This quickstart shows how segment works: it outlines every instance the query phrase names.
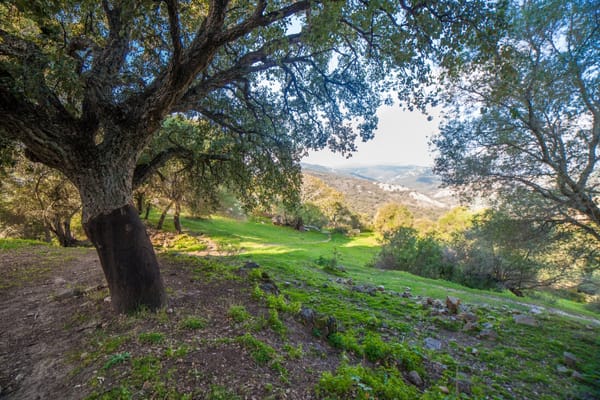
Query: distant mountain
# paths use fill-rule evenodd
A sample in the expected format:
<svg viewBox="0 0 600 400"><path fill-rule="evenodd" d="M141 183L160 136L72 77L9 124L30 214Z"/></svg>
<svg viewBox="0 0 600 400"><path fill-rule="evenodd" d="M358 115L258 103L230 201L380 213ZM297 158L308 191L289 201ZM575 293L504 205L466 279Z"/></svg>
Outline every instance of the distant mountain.
<svg viewBox="0 0 600 400"><path fill-rule="evenodd" d="M322 180L328 185L343 193L353 209L358 212L372 216L381 205L390 202L395 202L406 205L418 218L436 219L458 203L450 190L440 188L441 181L428 167L384 165L333 168L310 164L302 164L303 171Z"/></svg>

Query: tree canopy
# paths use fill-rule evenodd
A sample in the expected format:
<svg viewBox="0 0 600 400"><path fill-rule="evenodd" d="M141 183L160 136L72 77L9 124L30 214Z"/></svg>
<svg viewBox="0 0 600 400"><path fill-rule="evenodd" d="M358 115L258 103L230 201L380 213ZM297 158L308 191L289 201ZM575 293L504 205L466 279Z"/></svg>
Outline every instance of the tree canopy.
<svg viewBox="0 0 600 400"><path fill-rule="evenodd" d="M452 105L439 135L432 141L439 152L435 168L447 184L462 187L464 193L472 198L478 196L497 201L524 218L576 225L600 241L600 224L598 159L600 138L600 23L600 2L583 0L579 1L537 1L513 2L508 13L508 23L499 35L500 39L482 52L464 52L462 63L445 75L451 88L447 97Z"/></svg>
<svg viewBox="0 0 600 400"><path fill-rule="evenodd" d="M177 114L205 121L226 136L237 155L233 158L253 182L293 182L281 189L297 190L298 162L308 149L330 148L345 153L353 150L355 138L371 139L377 123L375 111L395 91L408 106L423 106L433 99L427 85L434 62L451 54L464 43L492 33L495 3L481 0L408 2L403 0L349 1L287 0L212 0L194 1L162 0L102 1L78 0L13 0L0 3L0 141L23 145L29 158L61 171L80 191L85 231L98 250L116 310L127 311L143 305L153 309L164 304L166 298L155 255L136 210L131 206L134 185L169 157L183 152L168 147L140 165L136 164L168 115Z"/></svg>

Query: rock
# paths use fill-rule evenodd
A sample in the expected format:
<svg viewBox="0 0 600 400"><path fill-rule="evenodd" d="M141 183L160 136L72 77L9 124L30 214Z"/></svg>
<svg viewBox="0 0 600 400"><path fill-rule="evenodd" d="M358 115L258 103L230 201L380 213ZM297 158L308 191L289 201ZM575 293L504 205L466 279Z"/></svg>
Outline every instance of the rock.
<svg viewBox="0 0 600 400"><path fill-rule="evenodd" d="M570 376L574 379L580 382L584 381L584 377L581 373L577 371L573 371L572 375Z"/></svg>
<svg viewBox="0 0 600 400"><path fill-rule="evenodd" d="M444 308L444 306L441 300L435 299L432 304L434 308L436 308L440 309Z"/></svg>
<svg viewBox="0 0 600 400"><path fill-rule="evenodd" d="M423 381L418 372L413 370L408 373L408 380L414 385L418 387L422 387L423 385Z"/></svg>
<svg viewBox="0 0 600 400"><path fill-rule="evenodd" d="M106 297L102 300L106 303L111 303L111 297L109 296Z"/></svg>
<svg viewBox="0 0 600 400"><path fill-rule="evenodd" d="M352 286L351 290L354 291L361 293L365 293L373 296L375 295L377 291L376 287L369 285L355 285L353 286Z"/></svg>
<svg viewBox="0 0 600 400"><path fill-rule="evenodd" d="M573 354L569 352L564 352L563 355L563 359L564 365L565 365L573 369L576 368L579 361L577 357Z"/></svg>
<svg viewBox="0 0 600 400"><path fill-rule="evenodd" d="M482 327L485 329L492 329L493 327L493 323L489 322L486 322L482 324Z"/></svg>
<svg viewBox="0 0 600 400"><path fill-rule="evenodd" d="M476 348L472 348L471 350L471 354L474 355L478 355L479 353L478 349Z"/></svg>
<svg viewBox="0 0 600 400"><path fill-rule="evenodd" d="M406 298L410 298L412 296L411 292L407 291L404 291L401 295L401 297Z"/></svg>
<svg viewBox="0 0 600 400"><path fill-rule="evenodd" d="M462 312L456 317L459 319L465 322L475 322L479 319L478 318L474 313L468 312Z"/></svg>
<svg viewBox="0 0 600 400"><path fill-rule="evenodd" d="M326 289L327 288L330 286L326 283L323 283L322 286L322 288Z"/></svg>
<svg viewBox="0 0 600 400"><path fill-rule="evenodd" d="M260 268L260 265L257 263L252 261L248 261L246 262L245 262L242 268L245 269L255 269Z"/></svg>
<svg viewBox="0 0 600 400"><path fill-rule="evenodd" d="M60 285L65 284L67 282L64 278L60 277L56 277L53 282L55 283L53 284Z"/></svg>
<svg viewBox="0 0 600 400"><path fill-rule="evenodd" d="M383 292L385 291L385 287L382 285L380 285L376 287L377 291Z"/></svg>
<svg viewBox="0 0 600 400"><path fill-rule="evenodd" d="M451 379L453 385L457 390L458 392L462 394L463 393L467 395L471 395L472 391L471 389L472 385L470 381L466 379Z"/></svg>
<svg viewBox="0 0 600 400"><path fill-rule="evenodd" d="M442 346L442 342L436 339L429 337L428 337L424 339L424 345L427 349L436 351L441 350Z"/></svg>
<svg viewBox="0 0 600 400"><path fill-rule="evenodd" d="M466 332L472 331L476 331L477 330L479 326L478 326L477 322L468 322L464 325L462 330Z"/></svg>
<svg viewBox="0 0 600 400"><path fill-rule="evenodd" d="M425 301L425 305L426 304L430 306L432 306L434 304L434 300L430 297L427 297Z"/></svg>
<svg viewBox="0 0 600 400"><path fill-rule="evenodd" d="M444 394L450 394L450 389L449 391L448 387L444 386L440 386L438 387L440 391Z"/></svg>
<svg viewBox="0 0 600 400"><path fill-rule="evenodd" d="M299 315L302 321L305 325L312 325L316 319L316 315L315 311L310 308L304 307L300 310Z"/></svg>
<svg viewBox="0 0 600 400"><path fill-rule="evenodd" d="M13 379L17 382L20 382L25 377L24 374L20 373Z"/></svg>
<svg viewBox="0 0 600 400"><path fill-rule="evenodd" d="M461 300L455 297L450 296L446 296L446 306L450 314L457 314L459 309L459 306L461 302Z"/></svg>
<svg viewBox="0 0 600 400"><path fill-rule="evenodd" d="M498 339L498 334L492 329L483 329L477 336L479 339L496 340Z"/></svg>
<svg viewBox="0 0 600 400"><path fill-rule="evenodd" d="M320 316L316 318L314 325L317 329L319 329L323 337L328 337L332 334L338 332L338 322L334 317L330 316Z"/></svg>
<svg viewBox="0 0 600 400"><path fill-rule="evenodd" d="M265 281L261 283L261 284L257 286L264 292L268 294L275 294L275 295L279 294L279 289L275 283L274 281L268 280L270 281Z"/></svg>
<svg viewBox="0 0 600 400"><path fill-rule="evenodd" d="M147 391L151 389L152 389L152 385L149 381L145 381L142 386L142 390Z"/></svg>
<svg viewBox="0 0 600 400"><path fill-rule="evenodd" d="M68 288L70 289L65 289L57 293L53 298L57 301L62 301L71 298L79 297L83 295L83 291L81 289L77 288Z"/></svg>
<svg viewBox="0 0 600 400"><path fill-rule="evenodd" d="M542 307L535 306L531 306L530 311L533 314L538 315L543 313L544 308Z"/></svg>
<svg viewBox="0 0 600 400"><path fill-rule="evenodd" d="M556 366L556 370L559 374L564 375L568 374L569 373L569 369L563 365L560 364Z"/></svg>
<svg viewBox="0 0 600 400"><path fill-rule="evenodd" d="M517 314L513 316L513 318L514 322L521 325L525 325L529 326L534 327L540 326L537 320L531 316L523 314Z"/></svg>

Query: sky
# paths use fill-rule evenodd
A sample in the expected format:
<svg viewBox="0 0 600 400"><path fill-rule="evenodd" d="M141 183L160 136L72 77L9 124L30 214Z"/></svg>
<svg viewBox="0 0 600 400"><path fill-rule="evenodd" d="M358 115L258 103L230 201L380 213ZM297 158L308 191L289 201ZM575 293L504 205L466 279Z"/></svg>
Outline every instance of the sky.
<svg viewBox="0 0 600 400"><path fill-rule="evenodd" d="M385 164L402 165L433 166L433 158L428 145L429 138L438 131L439 117L435 112L433 121L427 121L427 117L419 112L404 111L397 105L392 106L383 106L378 109L379 122L374 139L365 143L359 140L356 152L348 159L327 150L316 152L310 152L308 157L304 158L302 162L332 167L366 165Z"/></svg>

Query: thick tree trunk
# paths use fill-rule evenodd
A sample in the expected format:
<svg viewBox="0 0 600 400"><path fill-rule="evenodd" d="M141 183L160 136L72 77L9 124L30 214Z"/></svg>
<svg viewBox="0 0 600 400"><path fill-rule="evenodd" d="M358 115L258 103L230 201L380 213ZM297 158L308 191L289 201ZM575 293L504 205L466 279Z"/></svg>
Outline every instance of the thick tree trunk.
<svg viewBox="0 0 600 400"><path fill-rule="evenodd" d="M113 308L120 313L131 313L143 307L154 311L166 304L166 294L154 250L145 228L133 204L132 189L132 172L135 161L131 159L112 159L105 157L101 162L93 164L82 173L78 170L72 179L79 190L83 206L83 225L87 235L97 250L107 283L110 290Z"/></svg>
<svg viewBox="0 0 600 400"><path fill-rule="evenodd" d="M112 304L116 311L125 313L135 311L143 307L154 310L159 308L166 304L166 296L154 250L136 209L130 205L126 205L107 214L100 214L90 219L85 225L85 229L88 236L97 249L107 282L110 289Z"/></svg>

